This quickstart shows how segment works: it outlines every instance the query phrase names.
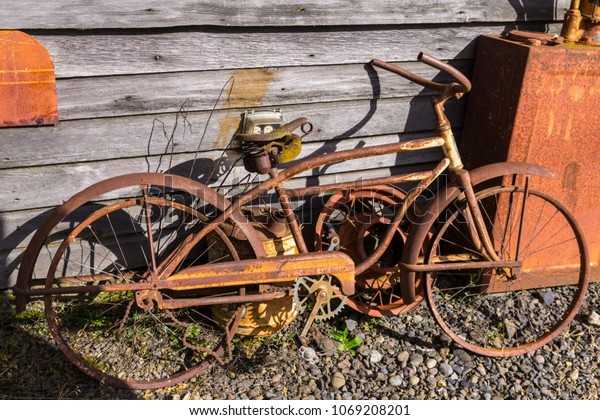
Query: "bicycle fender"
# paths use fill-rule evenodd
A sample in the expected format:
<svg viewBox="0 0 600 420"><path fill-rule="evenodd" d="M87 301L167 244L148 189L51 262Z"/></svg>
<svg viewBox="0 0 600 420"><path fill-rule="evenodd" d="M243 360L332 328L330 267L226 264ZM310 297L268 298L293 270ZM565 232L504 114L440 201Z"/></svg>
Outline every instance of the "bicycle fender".
<svg viewBox="0 0 600 420"><path fill-rule="evenodd" d="M428 234L441 212L449 206L462 193L457 181L453 181L439 191L431 202L425 207L424 212L411 222L416 228L408 237L403 250L401 261L407 264L416 264L418 258ZM547 168L536 164L513 162L500 162L479 167L469 172L472 185L477 185L495 178L513 175L525 175L538 176L550 178L554 176L554 172ZM401 273L401 295L408 304L417 300L415 286L417 273L404 270Z"/></svg>

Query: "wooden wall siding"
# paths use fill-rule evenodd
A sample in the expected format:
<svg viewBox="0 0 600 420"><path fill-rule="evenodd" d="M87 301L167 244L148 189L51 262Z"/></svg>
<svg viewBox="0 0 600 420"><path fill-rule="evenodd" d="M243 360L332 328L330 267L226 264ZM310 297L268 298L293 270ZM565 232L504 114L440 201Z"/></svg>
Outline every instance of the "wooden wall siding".
<svg viewBox="0 0 600 420"><path fill-rule="evenodd" d="M415 0L378 0L360 1L338 0L281 1L263 0L230 1L214 0L181 0L177 1L149 0L110 1L102 0L46 0L42 8L38 0L20 0L11 4L0 16L0 26L5 28L82 29L110 28L169 27L203 25L226 26L319 26L342 25L379 25L484 22L508 22L522 19L547 21L562 17L569 4L569 0L525 0L503 1L477 0L431 0L426 2Z"/></svg>
<svg viewBox="0 0 600 420"><path fill-rule="evenodd" d="M446 77L414 60L421 49L453 64L469 75L477 35L499 33L514 27L557 33L568 1L518 0L491 2L482 0L390 1L386 0L283 2L252 0L241 2L176 0L168 2L134 0L126 1L47 0L41 8L35 0L22 0L0 10L0 28L26 30L46 46L55 60L60 122L57 126L0 130L0 289L14 283L20 257L32 234L52 208L82 189L109 176L138 171L160 171L188 175L192 160L199 154L193 177L215 186L224 180L208 178L216 159L228 167L239 157L239 150L224 151L239 123L239 114L247 108L282 108L287 120L306 115L316 128L306 139L301 158L323 153L432 135L433 119L429 103L431 92L389 73L364 66L373 57L395 62L421 76L447 82ZM289 183L290 187L337 182L426 168L441 155L436 150L419 153L375 158L329 167L320 175L310 172ZM449 102L447 110L459 135L465 100ZM224 183L227 187L248 175L238 163Z"/></svg>
<svg viewBox="0 0 600 420"><path fill-rule="evenodd" d="M72 77L139 74L184 71L295 66L330 65L365 63L374 56L390 61L415 61L419 52L425 51L445 60L473 57L476 37L481 34L492 34L504 32L506 25L494 24L439 27L404 27L388 29L366 29L325 31L309 30L296 31L276 30L270 32L263 29L256 31L191 31L141 34L136 31L112 34L92 32L89 36L75 33L55 34L50 32L35 36L48 50L54 59L57 77ZM561 25L550 25L550 32L560 32Z"/></svg>

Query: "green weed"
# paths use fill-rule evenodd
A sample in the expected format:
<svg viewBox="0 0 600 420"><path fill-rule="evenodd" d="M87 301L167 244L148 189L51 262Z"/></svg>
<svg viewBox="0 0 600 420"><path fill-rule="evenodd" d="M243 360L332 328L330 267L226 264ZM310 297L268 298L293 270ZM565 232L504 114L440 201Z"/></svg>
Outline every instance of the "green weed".
<svg viewBox="0 0 600 420"><path fill-rule="evenodd" d="M341 342L337 347L338 351L343 351L348 350L353 356L356 355L356 349L362 344L362 340L360 337L356 337L352 338L348 337L349 332L346 327L343 331L335 330L328 333L334 340Z"/></svg>

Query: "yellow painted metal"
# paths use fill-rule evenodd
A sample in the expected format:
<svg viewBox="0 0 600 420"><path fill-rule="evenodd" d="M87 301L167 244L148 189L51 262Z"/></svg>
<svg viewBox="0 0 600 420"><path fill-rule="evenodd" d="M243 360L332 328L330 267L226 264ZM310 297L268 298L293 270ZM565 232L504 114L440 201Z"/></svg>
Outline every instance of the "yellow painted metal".
<svg viewBox="0 0 600 420"><path fill-rule="evenodd" d="M565 14L565 20L563 25L561 34L564 38L565 42L570 43L577 43L594 46L600 46L600 0L573 0L570 7Z"/></svg>
<svg viewBox="0 0 600 420"><path fill-rule="evenodd" d="M582 15L591 18L600 19L600 2L596 1L588 0L580 0L580 10Z"/></svg>

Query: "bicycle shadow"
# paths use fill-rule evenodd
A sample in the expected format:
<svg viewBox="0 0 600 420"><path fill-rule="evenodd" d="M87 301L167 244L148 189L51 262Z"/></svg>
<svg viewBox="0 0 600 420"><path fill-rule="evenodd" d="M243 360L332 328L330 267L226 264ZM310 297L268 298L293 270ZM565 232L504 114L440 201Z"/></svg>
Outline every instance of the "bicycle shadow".
<svg viewBox="0 0 600 420"><path fill-rule="evenodd" d="M0 344L0 399L8 400L51 399L135 399L139 398L133 391L112 388L104 385L90 378L75 368L71 364L58 349L41 337L48 336L43 311L36 309L16 317L12 303L5 293L0 293L0 300Z"/></svg>

